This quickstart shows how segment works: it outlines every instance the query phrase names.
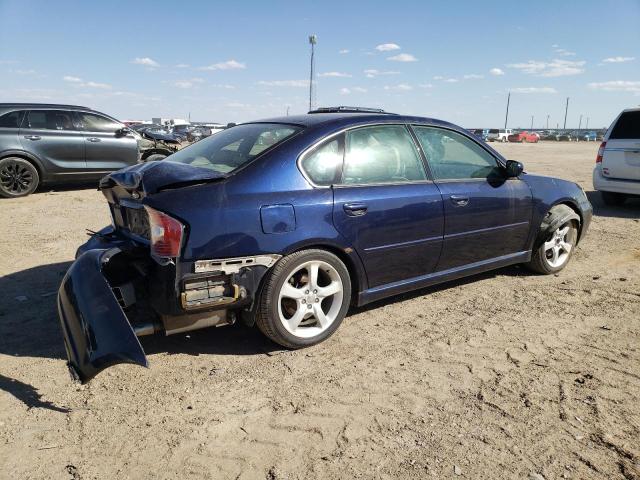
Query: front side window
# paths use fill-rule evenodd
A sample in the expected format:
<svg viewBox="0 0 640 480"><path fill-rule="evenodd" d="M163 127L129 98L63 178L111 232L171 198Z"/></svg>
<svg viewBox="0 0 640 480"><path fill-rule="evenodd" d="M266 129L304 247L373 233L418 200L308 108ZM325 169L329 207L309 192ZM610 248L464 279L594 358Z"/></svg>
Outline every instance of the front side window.
<svg viewBox="0 0 640 480"><path fill-rule="evenodd" d="M91 132L113 133L122 128L121 124L110 119L99 115L83 112L78 112L79 120L83 130Z"/></svg>
<svg viewBox="0 0 640 480"><path fill-rule="evenodd" d="M35 129L60 130L76 130L73 120L73 115L71 111L53 110L33 110L28 112L26 126L26 128Z"/></svg>
<svg viewBox="0 0 640 480"><path fill-rule="evenodd" d="M437 128L416 126L414 129L422 147L435 180L453 180L486 178L498 172L499 166L495 158L474 141L456 132Z"/></svg>
<svg viewBox="0 0 640 480"><path fill-rule="evenodd" d="M249 162L266 150L277 145L301 130L301 127L283 124L263 124L257 123L239 125L228 129L193 144L171 155L166 161L191 165L197 167L209 168L220 173L229 173Z"/></svg>
<svg viewBox="0 0 640 480"><path fill-rule="evenodd" d="M423 163L410 135L405 126L395 125L383 125L360 128L347 132L345 150L344 168L342 184L365 184L398 183L425 180L426 176Z"/></svg>
<svg viewBox="0 0 640 480"><path fill-rule="evenodd" d="M0 128L19 128L21 125L24 112L22 111L13 111L0 116Z"/></svg>
<svg viewBox="0 0 640 480"><path fill-rule="evenodd" d="M304 156L301 162L301 167L314 184L321 186L329 186L337 182L339 182L343 158L343 154L341 146L343 136L339 136L320 145Z"/></svg>

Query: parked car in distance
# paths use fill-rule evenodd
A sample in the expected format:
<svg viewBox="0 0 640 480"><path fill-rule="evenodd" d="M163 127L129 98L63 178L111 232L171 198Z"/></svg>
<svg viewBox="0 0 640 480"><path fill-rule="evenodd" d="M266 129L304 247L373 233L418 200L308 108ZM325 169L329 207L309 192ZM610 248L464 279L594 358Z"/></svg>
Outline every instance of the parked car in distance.
<svg viewBox="0 0 640 480"><path fill-rule="evenodd" d="M96 180L111 172L137 163L139 159L138 143L130 129L117 120L103 113L82 106L27 103L0 103L0 197L21 197L34 192L39 185L47 183L63 183Z"/></svg>
<svg viewBox="0 0 640 480"><path fill-rule="evenodd" d="M631 108L623 111L614 121L606 133L598 151L593 172L593 185L595 190L599 191L605 204L615 206L623 204L627 198L640 196L640 108Z"/></svg>
<svg viewBox="0 0 640 480"><path fill-rule="evenodd" d="M585 141L596 141L597 139L597 134L594 130L589 132L584 132L579 136L578 140Z"/></svg>
<svg viewBox="0 0 640 480"><path fill-rule="evenodd" d="M539 135L525 131L522 131L508 136L508 142L525 143L537 143L539 140Z"/></svg>
<svg viewBox="0 0 640 480"><path fill-rule="evenodd" d="M521 163L507 159L462 128L444 121L384 113L380 110L338 107L315 110L305 115L281 117L237 125L184 148L163 161L130 167L106 176L100 184L114 223L100 231L80 248L60 287L58 301L61 324L71 372L84 383L102 370L117 363L148 364L137 336L160 332L171 334L242 320L287 349L314 345L330 337L342 322L350 305L362 305L393 295L512 264L523 263L536 272L551 274L563 269L588 228L593 210L582 189L572 182L524 173Z"/></svg>
<svg viewBox="0 0 640 480"><path fill-rule="evenodd" d="M514 133L512 129L490 129L486 139L491 142L493 141L506 142L508 141L508 137Z"/></svg>

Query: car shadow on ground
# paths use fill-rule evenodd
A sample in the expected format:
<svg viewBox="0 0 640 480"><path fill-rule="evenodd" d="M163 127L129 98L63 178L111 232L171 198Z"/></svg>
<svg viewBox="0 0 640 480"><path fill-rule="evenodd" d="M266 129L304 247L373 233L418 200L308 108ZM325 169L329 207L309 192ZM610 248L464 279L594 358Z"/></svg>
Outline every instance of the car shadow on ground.
<svg viewBox="0 0 640 480"><path fill-rule="evenodd" d="M56 305L57 291L62 278L72 262L62 262L32 268L10 274L0 278L0 289L7 300L0 305L0 354L21 357L37 357L59 359L66 359ZM270 355L284 349L267 339L256 327L247 327L240 321L234 325L217 328L208 328L169 336L157 335L139 338L147 355L163 354L212 355ZM514 266L418 290L379 301L363 307L351 307L348 316L426 295L430 293L502 275L518 276L531 274L524 269ZM27 388L18 390L26 394Z"/></svg>
<svg viewBox="0 0 640 480"><path fill-rule="evenodd" d="M79 190L84 190L88 189L97 190L98 186L99 180L88 180L90 181L85 181L61 184L48 184L39 186L34 193L35 194L54 192L63 192Z"/></svg>
<svg viewBox="0 0 640 480"><path fill-rule="evenodd" d="M640 219L640 198L628 198L622 206L611 206L605 205L599 192L595 191L587 191L586 194L593 207L595 216L614 218Z"/></svg>

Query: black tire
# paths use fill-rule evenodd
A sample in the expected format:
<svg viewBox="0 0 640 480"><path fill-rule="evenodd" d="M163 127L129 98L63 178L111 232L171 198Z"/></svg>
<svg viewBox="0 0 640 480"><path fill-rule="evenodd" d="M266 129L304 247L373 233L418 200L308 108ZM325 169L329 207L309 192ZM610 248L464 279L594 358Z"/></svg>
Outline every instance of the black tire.
<svg viewBox="0 0 640 480"><path fill-rule="evenodd" d="M343 262L336 256L328 251L317 249L310 249L297 252L282 258L278 262L267 275L261 297L256 319L256 324L263 334L276 343L286 348L295 349L311 346L324 341L334 333L342 322L349 308L351 297L351 283L349 273ZM319 334L311 337L302 337L294 335L285 328L280 319L279 295L284 284L305 262L319 261L328 263L339 275L342 285L342 299L338 314L331 324Z"/></svg>
<svg viewBox="0 0 640 480"><path fill-rule="evenodd" d="M608 206L620 206L626 202L627 196L623 194L615 192L610 192L602 191L600 192L603 202Z"/></svg>
<svg viewBox="0 0 640 480"><path fill-rule="evenodd" d="M38 186L40 181L37 169L28 161L22 158L16 157L8 157L0 160L0 197L9 198L14 198L26 196L34 192Z"/></svg>
<svg viewBox="0 0 640 480"><path fill-rule="evenodd" d="M150 155L143 160L146 162L159 161L164 159L167 158L167 155L161 154L152 154Z"/></svg>
<svg viewBox="0 0 640 480"><path fill-rule="evenodd" d="M529 269L537 273L544 274L554 274L564 269L569 262L575 250L578 238L579 221L574 211L566 205L557 205L548 212L541 226L541 231L536 241L532 255L531 261L525 264ZM569 251L566 255L562 257L562 263L554 265L553 254L545 247L556 240L556 233L566 227L568 229L562 243L570 245ZM567 219L563 221L559 220Z"/></svg>

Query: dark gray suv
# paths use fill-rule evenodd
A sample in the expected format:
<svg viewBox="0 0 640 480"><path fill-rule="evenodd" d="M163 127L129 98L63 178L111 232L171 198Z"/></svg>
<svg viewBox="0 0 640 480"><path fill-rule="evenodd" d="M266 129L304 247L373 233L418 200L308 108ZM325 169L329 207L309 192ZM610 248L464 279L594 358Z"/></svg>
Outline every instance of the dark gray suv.
<svg viewBox="0 0 640 480"><path fill-rule="evenodd" d="M137 163L139 159L139 150L136 136L123 124L109 116L85 107L69 105L0 103L0 197L18 197L30 194L41 184L96 180L108 173Z"/></svg>

